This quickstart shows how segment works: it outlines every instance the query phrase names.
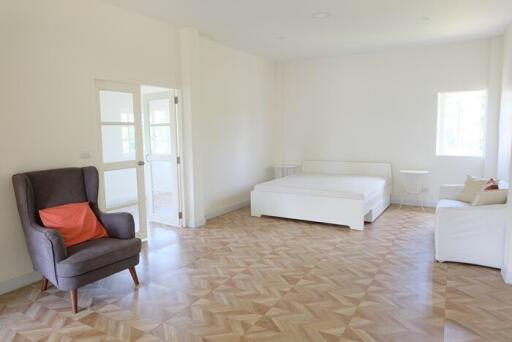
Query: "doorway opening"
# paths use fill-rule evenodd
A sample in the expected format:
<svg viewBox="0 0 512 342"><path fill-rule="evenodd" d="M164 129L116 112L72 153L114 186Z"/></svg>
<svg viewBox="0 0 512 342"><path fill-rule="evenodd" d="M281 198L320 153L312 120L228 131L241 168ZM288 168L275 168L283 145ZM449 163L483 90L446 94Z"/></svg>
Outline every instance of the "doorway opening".
<svg viewBox="0 0 512 342"><path fill-rule="evenodd" d="M100 161L98 167L100 174L100 207L107 212L128 212L133 214L137 236L145 240L148 235L148 227L154 224L181 227L183 220L182 209L183 198L181 182L182 178L181 160L180 123L178 112L178 92L174 89L96 80L96 91L99 115Z"/></svg>

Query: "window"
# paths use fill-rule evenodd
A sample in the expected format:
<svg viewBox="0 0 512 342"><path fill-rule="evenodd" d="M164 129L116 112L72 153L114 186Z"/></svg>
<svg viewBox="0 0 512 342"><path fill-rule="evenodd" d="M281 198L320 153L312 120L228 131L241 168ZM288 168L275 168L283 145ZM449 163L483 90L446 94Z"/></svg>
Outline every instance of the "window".
<svg viewBox="0 0 512 342"><path fill-rule="evenodd" d="M436 153L440 156L483 156L484 152L487 104L487 91L481 91L449 92L438 94L438 112L437 135L437 148Z"/></svg>

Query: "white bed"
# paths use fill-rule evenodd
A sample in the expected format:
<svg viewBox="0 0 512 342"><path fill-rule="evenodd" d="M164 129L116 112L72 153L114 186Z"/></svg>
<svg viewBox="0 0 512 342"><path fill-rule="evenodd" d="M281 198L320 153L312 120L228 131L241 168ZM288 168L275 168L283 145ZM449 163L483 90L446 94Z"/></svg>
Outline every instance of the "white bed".
<svg viewBox="0 0 512 342"><path fill-rule="evenodd" d="M303 166L303 173L273 180L265 183L257 184L251 194L251 216L260 216L264 215L289 218L342 225L346 225L355 230L364 230L364 221L373 222L390 204L392 172L390 164L382 163L348 162L318 161L304 161Z"/></svg>

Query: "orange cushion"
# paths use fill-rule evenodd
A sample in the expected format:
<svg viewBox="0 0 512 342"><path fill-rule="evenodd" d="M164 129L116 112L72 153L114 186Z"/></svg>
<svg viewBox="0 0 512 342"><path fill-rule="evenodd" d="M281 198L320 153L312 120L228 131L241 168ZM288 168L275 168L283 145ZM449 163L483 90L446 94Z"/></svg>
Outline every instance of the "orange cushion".
<svg viewBox="0 0 512 342"><path fill-rule="evenodd" d="M99 221L87 202L73 203L45 209L39 210L40 217L45 227L59 230L63 237L65 246L68 247L90 240L108 237L107 231Z"/></svg>

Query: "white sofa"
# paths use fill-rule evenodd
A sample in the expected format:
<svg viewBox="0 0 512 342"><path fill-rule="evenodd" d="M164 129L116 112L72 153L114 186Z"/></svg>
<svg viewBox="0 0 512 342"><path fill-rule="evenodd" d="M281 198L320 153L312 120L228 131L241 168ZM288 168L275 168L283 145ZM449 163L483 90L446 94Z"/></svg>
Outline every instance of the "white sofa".
<svg viewBox="0 0 512 342"><path fill-rule="evenodd" d="M506 221L506 204L479 206L473 206L467 203L455 200L463 188L463 185L442 185L440 193L440 199L437 205L436 212L435 243L435 259L440 262L449 261L473 264L497 268L501 268L503 264Z"/></svg>

